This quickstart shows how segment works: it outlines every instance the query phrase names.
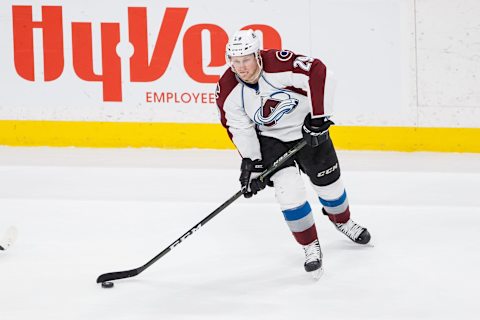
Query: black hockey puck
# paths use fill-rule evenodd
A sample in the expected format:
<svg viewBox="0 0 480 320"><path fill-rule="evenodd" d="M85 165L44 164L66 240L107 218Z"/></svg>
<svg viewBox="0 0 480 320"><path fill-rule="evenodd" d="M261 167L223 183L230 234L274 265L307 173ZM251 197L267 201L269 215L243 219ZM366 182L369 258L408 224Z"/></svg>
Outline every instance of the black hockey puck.
<svg viewBox="0 0 480 320"><path fill-rule="evenodd" d="M101 286L103 287L101 288L113 288L114 284L113 282L102 282Z"/></svg>

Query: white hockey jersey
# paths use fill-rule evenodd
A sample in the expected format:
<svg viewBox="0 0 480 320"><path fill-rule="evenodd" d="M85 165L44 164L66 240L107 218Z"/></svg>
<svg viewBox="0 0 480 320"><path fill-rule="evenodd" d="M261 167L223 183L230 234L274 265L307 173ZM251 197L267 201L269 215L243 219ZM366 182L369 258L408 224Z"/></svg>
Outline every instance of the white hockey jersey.
<svg viewBox="0 0 480 320"><path fill-rule="evenodd" d="M287 142L302 139L301 127L306 116L310 111L313 117L330 116L332 111L334 84L333 78L321 61L310 57L295 54L290 51L268 50L261 53L263 64L263 70L256 86L249 85L240 80L231 69L227 70L217 84L216 101L219 111L222 125L227 129L229 136L243 158L261 159L260 145L256 134L271 137Z"/></svg>

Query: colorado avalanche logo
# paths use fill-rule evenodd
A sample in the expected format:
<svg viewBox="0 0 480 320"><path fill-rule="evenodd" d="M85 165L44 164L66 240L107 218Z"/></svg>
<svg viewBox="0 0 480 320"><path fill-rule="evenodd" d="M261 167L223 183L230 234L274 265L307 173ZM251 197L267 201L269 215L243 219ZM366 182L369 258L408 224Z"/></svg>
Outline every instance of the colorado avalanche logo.
<svg viewBox="0 0 480 320"><path fill-rule="evenodd" d="M281 50L283 51L277 51L276 54L277 59L283 62L290 60L290 59L293 55L294 54L290 51L286 50Z"/></svg>
<svg viewBox="0 0 480 320"><path fill-rule="evenodd" d="M271 94L265 101L262 98L262 105L256 112L254 116L254 120L256 124L266 126L272 126L276 124L284 115L289 113L293 111L299 103L298 99L292 98L287 92L283 91L278 91Z"/></svg>

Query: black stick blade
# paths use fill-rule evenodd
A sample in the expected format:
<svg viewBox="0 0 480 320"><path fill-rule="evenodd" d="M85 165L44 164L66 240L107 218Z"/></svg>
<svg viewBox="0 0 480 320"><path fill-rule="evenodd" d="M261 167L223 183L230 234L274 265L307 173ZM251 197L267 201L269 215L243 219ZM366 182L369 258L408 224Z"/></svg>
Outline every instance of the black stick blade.
<svg viewBox="0 0 480 320"><path fill-rule="evenodd" d="M134 269L130 270L117 272L114 272L103 274L98 277L96 281L98 283L103 283L103 282L116 280L123 279L135 276L139 274L138 269Z"/></svg>

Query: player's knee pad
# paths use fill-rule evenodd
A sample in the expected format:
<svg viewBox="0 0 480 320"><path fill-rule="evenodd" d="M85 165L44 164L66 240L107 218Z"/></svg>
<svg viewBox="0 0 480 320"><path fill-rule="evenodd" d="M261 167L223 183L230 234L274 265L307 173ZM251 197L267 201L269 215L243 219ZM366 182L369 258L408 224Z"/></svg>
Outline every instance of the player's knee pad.
<svg viewBox="0 0 480 320"><path fill-rule="evenodd" d="M288 167L279 171L272 176L271 179L274 183L276 198L281 207L282 210L286 210L297 207L304 204L306 201L306 191L304 183L299 171L296 167Z"/></svg>
<svg viewBox="0 0 480 320"><path fill-rule="evenodd" d="M329 214L340 214L345 213L349 206L348 198L341 177L338 180L326 186L312 186L318 195L320 201L324 207L325 212Z"/></svg>
<svg viewBox="0 0 480 320"><path fill-rule="evenodd" d="M321 186L313 185L313 187L317 194L320 198L329 200L338 198L343 194L345 190L343 182L340 176L336 181L330 184L325 186Z"/></svg>

